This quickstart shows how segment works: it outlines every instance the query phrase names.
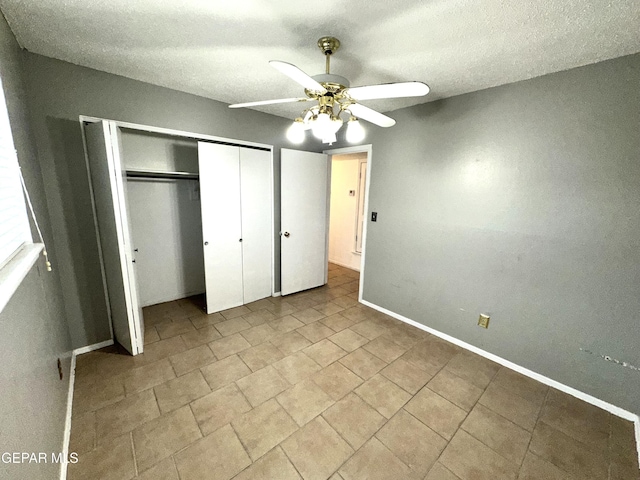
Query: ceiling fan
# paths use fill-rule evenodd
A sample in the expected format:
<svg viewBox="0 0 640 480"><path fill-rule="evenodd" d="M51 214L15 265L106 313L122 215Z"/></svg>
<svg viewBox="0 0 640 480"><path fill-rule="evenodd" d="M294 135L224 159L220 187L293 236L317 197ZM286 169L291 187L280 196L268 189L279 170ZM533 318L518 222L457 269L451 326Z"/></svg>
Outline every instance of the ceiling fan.
<svg viewBox="0 0 640 480"><path fill-rule="evenodd" d="M365 132L357 119L360 118L381 127L390 127L396 124L394 119L361 104L362 100L423 96L429 92L429 88L425 83L416 81L381 84L368 86L350 87L350 82L344 77L330 73L330 57L340 48L340 42L336 37L326 36L319 39L317 43L326 58L326 70L324 74L310 76L294 65L286 62L273 60L269 62L276 69L304 87L305 97L288 98L233 104L229 108L237 108L296 102L314 102L314 105L304 110L287 131L287 136L292 143L301 143L305 137L305 131L311 129L314 136L326 143L336 142L336 133L343 124L342 113L349 114L346 138L349 143L356 143L364 140Z"/></svg>

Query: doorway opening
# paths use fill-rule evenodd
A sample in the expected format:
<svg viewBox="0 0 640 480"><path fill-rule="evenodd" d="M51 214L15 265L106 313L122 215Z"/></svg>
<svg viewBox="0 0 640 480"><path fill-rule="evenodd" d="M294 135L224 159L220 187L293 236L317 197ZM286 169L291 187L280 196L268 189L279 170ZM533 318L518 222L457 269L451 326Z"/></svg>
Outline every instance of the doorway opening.
<svg viewBox="0 0 640 480"><path fill-rule="evenodd" d="M362 276L364 265L364 252L366 229L366 219L371 151L371 145L367 145L324 151L329 155L330 167L330 206L328 226L328 285L333 286L342 286L351 291L354 287L353 280L357 281L357 290L358 300L362 299Z"/></svg>
<svg viewBox="0 0 640 480"><path fill-rule="evenodd" d="M352 291L346 292L342 289L331 291L329 297L334 297L338 294L351 296L351 300L362 301L362 283L359 279L365 270L367 224L365 217L368 210L368 188L372 161L371 144L353 147L327 150L318 153L281 148L280 179L280 254L280 292L283 297L328 285L328 290L339 287L341 282L351 283ZM334 221L333 233L329 234L332 216ZM352 277L334 279L348 273ZM348 271L334 272L338 268ZM332 271L329 276L329 263ZM332 248L330 254L330 235Z"/></svg>

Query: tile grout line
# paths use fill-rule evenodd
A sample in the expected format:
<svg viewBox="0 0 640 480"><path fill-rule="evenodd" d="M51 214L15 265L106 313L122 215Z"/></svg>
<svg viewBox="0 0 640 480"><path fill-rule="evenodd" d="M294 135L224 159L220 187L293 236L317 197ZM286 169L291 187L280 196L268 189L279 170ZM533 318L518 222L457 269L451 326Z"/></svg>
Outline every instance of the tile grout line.
<svg viewBox="0 0 640 480"><path fill-rule="evenodd" d="M433 432L441 438L447 443L447 447L450 440L448 440L439 433L432 428L417 417L409 411L405 409L406 404L400 409L402 410L409 415L415 419L427 428ZM436 462L438 461L440 454L436 460ZM446 447L442 450L446 449Z"/></svg>
<svg viewBox="0 0 640 480"><path fill-rule="evenodd" d="M480 402L483 395L481 395L476 402L470 411L471 412L478 404L485 408L489 410L494 414L498 416L512 424L517 427L533 435L533 430L534 430L541 412L543 407L541 407L536 418L536 422L531 432L524 427L516 423L512 420L506 417L499 412L497 412L488 405L486 405ZM497 454L504 458L506 458L489 446L469 432L465 430L464 431L489 448ZM499 373L498 369L482 392L484 393L493 382ZM549 391L545 394L545 399L542 403L543 406ZM510 391L504 387L497 385L499 387L507 391ZM452 371L451 373L455 375ZM517 397L518 395L514 393ZM530 438L529 444L531 440ZM528 446L527 449L528 452Z"/></svg>
<svg viewBox="0 0 640 480"><path fill-rule="evenodd" d="M193 403L200 399L195 399L187 404L189 407L194 418L196 418L196 425L197 425L200 432L202 438L206 437L208 435L204 435L204 433L202 430L201 424L200 423L195 416L195 414L193 410ZM208 395L214 392L210 392L210 393L204 396ZM212 433L216 432L214 431L215 432L210 432ZM199 397L202 398L204 397Z"/></svg>
<svg viewBox="0 0 640 480"><path fill-rule="evenodd" d="M139 475L137 456L136 454L135 445L133 439L133 434L131 430L129 433L131 449L132 449L134 467L135 478Z"/></svg>
<svg viewBox="0 0 640 480"><path fill-rule="evenodd" d="M533 439L533 435L539 423L544 423L541 421L542 413L549 397L551 390L552 389L548 388L545 397L544 401L543 401L534 425L530 441L527 447L527 453L530 453L543 460L553 465L561 471L570 475L574 475L571 473L566 471L566 470L549 459L542 458L530 450L531 443ZM519 470L519 474L522 468L522 463ZM524 464L524 458L523 461Z"/></svg>
<svg viewBox="0 0 640 480"><path fill-rule="evenodd" d="M526 454L530 452L530 448L534 433L542 417L543 411L546 406L551 390L548 386L545 395L545 397L538 412L535 423L531 432L531 436L527 445L526 451L524 456L521 462L518 470L518 474L520 474L526 457ZM563 469L559 469L563 471ZM533 452L530 453L534 454Z"/></svg>
<svg viewBox="0 0 640 480"><path fill-rule="evenodd" d="M175 458L175 453L170 456L174 470L178 478L178 480L181 480L181 476L179 470L178 470Z"/></svg>
<svg viewBox="0 0 640 480"><path fill-rule="evenodd" d="M301 479L304 479L304 477L300 471L298 469L295 464L291 459L284 448L282 446L282 442L281 442L273 449L277 448L281 448L280 449L283 453L289 462L293 467L294 468Z"/></svg>
<svg viewBox="0 0 640 480"><path fill-rule="evenodd" d="M449 440L445 438L447 445L442 450L435 461L434 464L438 463L443 454L446 450L450 443L458 432L458 431L462 429L462 426L472 411L479 402L482 395L476 401L471 409L467 412L465 416L461 421ZM458 406L452 402L444 397L435 392L428 387L428 383L446 368L446 367L457 354L457 353L451 357L432 377L412 398L412 399L419 394L422 390L427 389L431 392L455 406ZM484 393L497 374L497 370L496 372L490 381L484 389L483 392ZM422 423L429 428L431 428L423 422L419 419L418 420ZM449 470L444 464L441 465ZM477 439L477 440L484 445L484 443ZM475 435L471 437L475 439ZM417 346L420 342L416 343ZM411 414L409 411L406 412ZM467 434L466 430L462 430L466 432ZM443 439L442 435L440 435Z"/></svg>

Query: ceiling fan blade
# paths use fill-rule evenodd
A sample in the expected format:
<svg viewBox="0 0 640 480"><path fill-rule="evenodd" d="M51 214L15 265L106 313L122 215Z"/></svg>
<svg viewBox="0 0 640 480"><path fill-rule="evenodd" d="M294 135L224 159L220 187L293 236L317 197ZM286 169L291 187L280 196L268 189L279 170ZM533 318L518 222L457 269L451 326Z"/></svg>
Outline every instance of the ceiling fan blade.
<svg viewBox="0 0 640 480"><path fill-rule="evenodd" d="M316 92L324 94L328 91L317 81L294 65L292 64L280 61L272 60L269 63L280 72L286 75L307 89Z"/></svg>
<svg viewBox="0 0 640 480"><path fill-rule="evenodd" d="M385 115L374 110L364 106L360 104L353 104L348 107L349 111L355 116L365 120L381 127L390 127L396 124L395 120Z"/></svg>
<svg viewBox="0 0 640 480"><path fill-rule="evenodd" d="M349 88L347 93L355 100L363 100L391 98L424 96L430 91L429 86L422 82L413 81L411 82L401 82Z"/></svg>
<svg viewBox="0 0 640 480"><path fill-rule="evenodd" d="M259 101L242 103L235 104L229 105L229 108L239 108L255 106L276 104L287 103L300 102L304 102L312 100L311 98L287 98L285 99L279 99Z"/></svg>

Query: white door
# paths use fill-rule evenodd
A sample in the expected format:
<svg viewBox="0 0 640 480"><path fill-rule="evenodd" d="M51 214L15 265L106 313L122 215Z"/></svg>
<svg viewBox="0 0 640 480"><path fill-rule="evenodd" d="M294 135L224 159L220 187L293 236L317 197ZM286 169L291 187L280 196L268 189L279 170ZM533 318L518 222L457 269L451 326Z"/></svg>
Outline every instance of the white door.
<svg viewBox="0 0 640 480"><path fill-rule="evenodd" d="M138 302L137 290L126 207L123 173L116 125L105 121L85 125L85 130L90 172L95 203L99 233L113 327L115 339L134 356L143 352L142 319L141 309Z"/></svg>
<svg viewBox="0 0 640 480"><path fill-rule="evenodd" d="M272 229L271 152L247 148L239 148L240 162L242 245L243 283L243 300L245 304L270 296L272 292L272 250L273 238Z"/></svg>
<svg viewBox="0 0 640 480"><path fill-rule="evenodd" d="M285 295L323 285L327 282L328 213L330 164L328 155L287 149L281 149L281 293Z"/></svg>
<svg viewBox="0 0 640 480"><path fill-rule="evenodd" d="M144 341L144 323L141 303L140 302L136 257L136 250L134 248L132 230L130 221L127 185L126 168L122 156L122 149L120 129L114 122L109 122L111 137L112 155L113 153L116 187L120 201L120 207L125 254L129 261L127 262L129 291L131 299L131 307L133 318L133 327L135 331L138 347L138 354L143 353Z"/></svg>
<svg viewBox="0 0 640 480"><path fill-rule="evenodd" d="M198 142L198 148L204 259L207 314L241 305L243 304L242 242L241 215L239 147L202 142Z"/></svg>

